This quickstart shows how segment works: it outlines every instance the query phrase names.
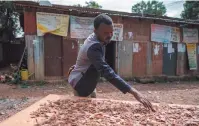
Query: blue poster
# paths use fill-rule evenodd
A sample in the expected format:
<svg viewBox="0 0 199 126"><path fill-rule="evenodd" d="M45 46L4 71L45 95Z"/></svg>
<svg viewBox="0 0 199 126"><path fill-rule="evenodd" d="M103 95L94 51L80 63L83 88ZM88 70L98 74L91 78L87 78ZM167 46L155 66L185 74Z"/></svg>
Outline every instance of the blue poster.
<svg viewBox="0 0 199 126"><path fill-rule="evenodd" d="M156 42L166 43L170 43L171 39L171 30L172 30L170 26L161 25L155 24L151 24L151 41Z"/></svg>

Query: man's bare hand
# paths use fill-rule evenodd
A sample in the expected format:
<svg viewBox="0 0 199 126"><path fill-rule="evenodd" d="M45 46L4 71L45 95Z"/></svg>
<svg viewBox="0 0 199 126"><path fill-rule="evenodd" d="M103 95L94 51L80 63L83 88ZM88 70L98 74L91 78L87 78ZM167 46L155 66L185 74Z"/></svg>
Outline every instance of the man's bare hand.
<svg viewBox="0 0 199 126"><path fill-rule="evenodd" d="M149 110L153 110L151 111L155 112L154 107L153 109L152 104L147 100L149 99L147 99L143 96L141 96L143 95L136 90L137 89L132 88L130 92L129 93L133 94L136 99L137 100L144 105L144 107L148 109Z"/></svg>

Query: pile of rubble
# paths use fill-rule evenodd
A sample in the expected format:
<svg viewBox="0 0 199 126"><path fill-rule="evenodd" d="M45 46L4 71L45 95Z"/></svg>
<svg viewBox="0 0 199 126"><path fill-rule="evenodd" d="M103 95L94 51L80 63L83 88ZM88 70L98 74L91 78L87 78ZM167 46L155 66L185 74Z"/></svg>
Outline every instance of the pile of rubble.
<svg viewBox="0 0 199 126"><path fill-rule="evenodd" d="M39 110L36 111L31 114L32 117L36 122L35 126L66 126L107 126L143 126L147 125L156 126L164 125L187 126L199 126L199 107L190 107L162 105L155 105L156 112L152 112L145 109L142 105L138 104L131 104L131 103L107 100L78 99L75 100L71 99L67 99L65 100L60 100L53 102L49 101L49 103L41 106Z"/></svg>
<svg viewBox="0 0 199 126"><path fill-rule="evenodd" d="M12 64L11 63L9 68L6 69L8 70L2 71L0 73L0 82L3 83L12 82L16 82L16 79L19 79L19 75L20 77L19 72L16 71L18 71L18 67L16 65Z"/></svg>

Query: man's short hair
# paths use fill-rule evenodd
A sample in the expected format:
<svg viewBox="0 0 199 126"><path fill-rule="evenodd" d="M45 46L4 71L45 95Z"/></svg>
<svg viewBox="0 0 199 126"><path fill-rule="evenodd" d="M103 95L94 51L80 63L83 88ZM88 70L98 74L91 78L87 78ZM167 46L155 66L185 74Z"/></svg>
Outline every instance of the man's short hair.
<svg viewBox="0 0 199 126"><path fill-rule="evenodd" d="M108 25L112 25L113 23L112 19L107 15L105 14L102 14L98 15L96 18L95 16L94 23L94 28L97 29L99 28L100 24L104 23L104 24Z"/></svg>

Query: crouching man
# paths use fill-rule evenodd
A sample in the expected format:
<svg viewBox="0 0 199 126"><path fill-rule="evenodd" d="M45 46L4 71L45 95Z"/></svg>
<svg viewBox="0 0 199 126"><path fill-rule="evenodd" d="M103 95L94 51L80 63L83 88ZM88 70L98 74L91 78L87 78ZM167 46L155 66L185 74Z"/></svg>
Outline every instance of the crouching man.
<svg viewBox="0 0 199 126"><path fill-rule="evenodd" d="M105 61L104 56L105 58L104 50L106 45L110 43L113 33L113 24L112 19L108 16L104 14L99 14L94 20L94 33L91 34L85 41L83 45L82 45L78 54L77 60L75 65L71 67L68 74L69 74L68 80L69 84L73 87L76 96L85 97L91 95L92 97L96 97L96 90L95 90L99 79L101 75L118 89L125 94L128 93L132 94L135 98L147 108L152 110L154 111L150 102L144 97L136 89L132 87L113 71L113 70Z"/></svg>

